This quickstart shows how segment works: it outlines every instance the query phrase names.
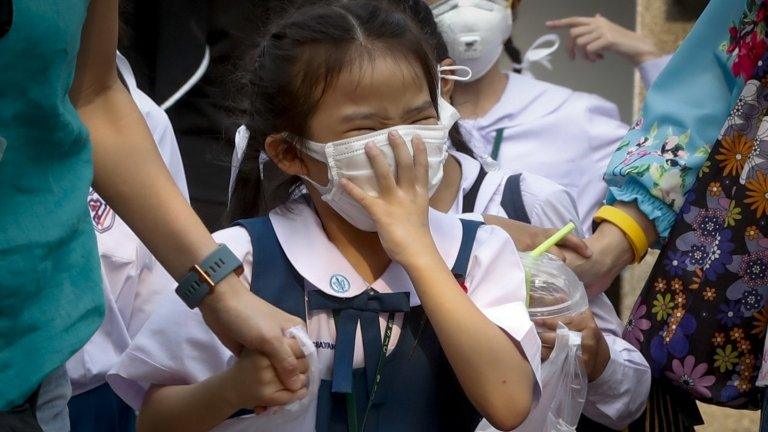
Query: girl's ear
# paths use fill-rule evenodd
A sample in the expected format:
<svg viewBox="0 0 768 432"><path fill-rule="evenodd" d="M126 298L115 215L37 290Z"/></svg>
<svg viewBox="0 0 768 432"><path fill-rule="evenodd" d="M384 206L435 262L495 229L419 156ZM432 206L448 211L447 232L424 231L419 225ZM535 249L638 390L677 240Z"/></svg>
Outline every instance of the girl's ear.
<svg viewBox="0 0 768 432"><path fill-rule="evenodd" d="M266 139L265 144L265 151L268 157L284 172L289 175L304 176L308 176L308 169L302 158L298 147L282 133L269 135Z"/></svg>
<svg viewBox="0 0 768 432"><path fill-rule="evenodd" d="M454 87L455 80L440 78L441 82L442 96L446 101L450 101ZM446 58L440 62L440 66L442 67L455 65L455 62L450 58ZM443 74L452 74L452 71L444 71Z"/></svg>

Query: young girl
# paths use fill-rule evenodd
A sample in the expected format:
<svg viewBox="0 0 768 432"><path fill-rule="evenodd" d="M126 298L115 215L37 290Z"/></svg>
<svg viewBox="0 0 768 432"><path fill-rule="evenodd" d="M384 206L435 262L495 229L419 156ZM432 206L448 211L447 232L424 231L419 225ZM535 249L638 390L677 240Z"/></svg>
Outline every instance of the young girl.
<svg viewBox="0 0 768 432"><path fill-rule="evenodd" d="M457 83L452 100L462 115L461 125L475 153L495 159L501 167L515 172L526 171L540 175L565 187L578 201L579 220L584 233L591 233L592 217L604 198L606 190L602 175L614 149L629 127L621 121L615 105L595 95L578 92L538 80L530 76L503 70L500 58L512 30L512 13L518 3L505 0L479 0L475 2L460 2L456 0L429 0L442 34L446 38L451 56L459 65L469 66L472 71L471 82ZM656 74L644 80L651 83Z"/></svg>
<svg viewBox="0 0 768 432"><path fill-rule="evenodd" d="M278 430L356 431L360 430L403 431L474 430L483 416L500 429L511 430L523 422L538 394L540 344L524 307L524 274L512 241L500 228L460 220L428 209L428 198L440 182L450 126L457 118L448 103L439 103L437 67L422 34L405 15L372 2L330 2L302 8L275 24L256 52L254 62L248 70L251 138L233 195L231 212L235 220L269 212L269 217L241 220L237 226L215 234L244 261L244 276L256 294L280 308L304 319L316 347L321 382L312 404L282 421ZM261 418L238 410L285 403L304 395L284 390L268 365L253 352L234 358L209 331L198 314L170 303L150 319L109 379L115 390L139 411L140 430L206 430L221 424L220 430L259 430ZM281 172L281 178L262 177L258 163L262 151ZM303 181L310 195L287 200ZM282 179L282 186L265 191L261 185L276 185Z"/></svg>
<svg viewBox="0 0 768 432"><path fill-rule="evenodd" d="M562 187L547 179L527 172L515 174L500 169L486 170L474 156L457 126L450 137L455 150L450 151L444 166L444 175L440 185L430 200L431 207L452 214L472 213L484 215L487 223L499 223L492 216L507 218L545 228L559 228L578 218L575 202L571 194ZM642 413L650 384L650 368L638 350L621 338L623 326L609 300L603 293L590 299L590 311L566 324L573 330L582 332L582 351L590 383L584 409L585 415L603 425L615 429L622 429ZM447 48L428 6L420 0L398 0L419 25L432 45L437 59L444 65L450 63ZM453 80L463 73L457 72L456 76L447 75L442 79L442 96L450 101ZM553 333L545 332L541 335L545 360L553 345ZM544 425L534 423L533 415L520 431L540 431ZM546 388L541 403L555 395L546 395ZM555 329L556 323L550 322L546 324Z"/></svg>

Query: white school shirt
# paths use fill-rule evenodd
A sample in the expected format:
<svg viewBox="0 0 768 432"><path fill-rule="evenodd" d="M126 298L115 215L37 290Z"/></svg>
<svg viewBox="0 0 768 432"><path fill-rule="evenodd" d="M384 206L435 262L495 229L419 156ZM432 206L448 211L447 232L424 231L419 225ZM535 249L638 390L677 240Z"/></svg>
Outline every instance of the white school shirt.
<svg viewBox="0 0 768 432"><path fill-rule="evenodd" d="M578 205L578 220L584 233L591 234L593 216L605 198L607 187L602 178L616 147L630 127L621 121L616 105L596 95L579 92L538 80L530 76L507 72L508 83L498 103L483 117L459 120L460 127L476 155L486 156L491 155L496 131L503 128L504 132L497 160L501 167L512 172L526 172L547 178L564 187L574 196ZM667 62L662 58L645 64L640 69L644 81L652 82Z"/></svg>
<svg viewBox="0 0 768 432"><path fill-rule="evenodd" d="M139 408L150 385L193 384L224 371L235 359L206 326L198 310L190 310L170 294L149 320L108 377L109 385L132 407ZM269 215L281 246L287 257L304 279L307 290L320 290L335 297L352 297L371 287L381 293L409 292L412 307L421 304L405 270L398 263L392 263L380 278L370 285L364 281L327 237L315 212L304 199L299 198L272 211ZM523 269L513 242L501 228L486 225L480 228L473 248L465 283L470 297L485 315L519 343L534 372L537 388L526 390L534 392L535 400L540 392L540 342L524 306L525 294ZM310 311L308 315L308 333L317 348L321 379L331 379L335 333L332 314L327 311ZM449 266L455 261L461 240L461 225L456 217L430 210L429 223L438 250ZM250 285L253 264L251 240L243 227L232 227L213 234L217 242L227 244L244 263L243 282ZM314 430L314 407L302 417L286 422L281 430L296 432ZM254 416L226 420L215 431L261 430L253 422ZM349 281L349 289L341 294L330 288L331 277L342 275ZM364 367L361 333L358 326L354 358L354 368ZM397 314L389 348L390 353L399 337L403 314ZM382 333L386 325L387 314L380 314Z"/></svg>
<svg viewBox="0 0 768 432"><path fill-rule="evenodd" d="M104 383L106 374L116 363L153 310L163 291L173 280L137 237L96 192L91 189L88 196L88 205L96 234L102 270L105 301L105 316L101 326L84 347L73 356L66 364L74 395L80 394ZM136 87L135 79L126 60L118 54L118 67L134 100L147 123L160 152L175 182L186 199L189 200L185 175L178 146L169 120L164 111Z"/></svg>
<svg viewBox="0 0 768 432"><path fill-rule="evenodd" d="M601 294L588 301L596 323L603 333L610 350L611 358L603 374L589 385L583 412L592 419L613 429L622 429L641 414L645 406L650 386L650 368L640 352L622 338L623 325L605 294ZM546 228L560 228L576 217L576 208L570 193L562 187L549 180L533 174L523 173L521 180L521 189L523 202L533 225ZM506 179L512 174L498 169L487 174L479 190L473 213L508 217L500 204ZM451 152L461 165L462 174L461 187L450 213L461 214L464 195L473 185L480 171L480 162L464 154Z"/></svg>

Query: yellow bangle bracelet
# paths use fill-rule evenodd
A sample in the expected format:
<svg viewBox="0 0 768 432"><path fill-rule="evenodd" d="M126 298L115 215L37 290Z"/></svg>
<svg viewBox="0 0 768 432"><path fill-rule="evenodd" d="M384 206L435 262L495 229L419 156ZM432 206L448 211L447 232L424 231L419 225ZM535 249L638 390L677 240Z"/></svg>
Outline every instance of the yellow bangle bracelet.
<svg viewBox="0 0 768 432"><path fill-rule="evenodd" d="M602 206L594 216L594 220L599 223L605 221L614 225L622 231L634 252L635 263L639 263L644 257L649 249L649 245L647 237L645 233L637 222L630 216L623 211L613 206Z"/></svg>

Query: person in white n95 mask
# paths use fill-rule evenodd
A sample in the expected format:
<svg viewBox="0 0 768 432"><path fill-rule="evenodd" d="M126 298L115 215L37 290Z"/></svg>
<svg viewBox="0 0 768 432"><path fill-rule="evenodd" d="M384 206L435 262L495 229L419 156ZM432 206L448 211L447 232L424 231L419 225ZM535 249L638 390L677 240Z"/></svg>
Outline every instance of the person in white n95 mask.
<svg viewBox="0 0 768 432"><path fill-rule="evenodd" d="M606 189L602 177L613 150L630 126L620 120L617 107L599 96L575 91L535 79L528 70L532 63L539 62L547 66L549 55L558 47L559 39L555 34L542 36L523 56L511 42L515 12L520 1L496 0L428 0L453 61L472 70L472 80L455 84L451 101L461 114L460 125L475 153L495 159L502 168L515 172L526 171L549 179L565 187L577 200L581 228L587 234L591 233L592 216L602 202ZM668 57L661 57L647 40L600 17L550 21L552 27L571 27L574 37L571 50L588 53L590 60L598 60L602 52L612 51L630 57L639 69L646 85L650 85L666 63ZM503 70L502 55L506 51L513 63L513 71ZM630 32L635 38L625 37Z"/></svg>

